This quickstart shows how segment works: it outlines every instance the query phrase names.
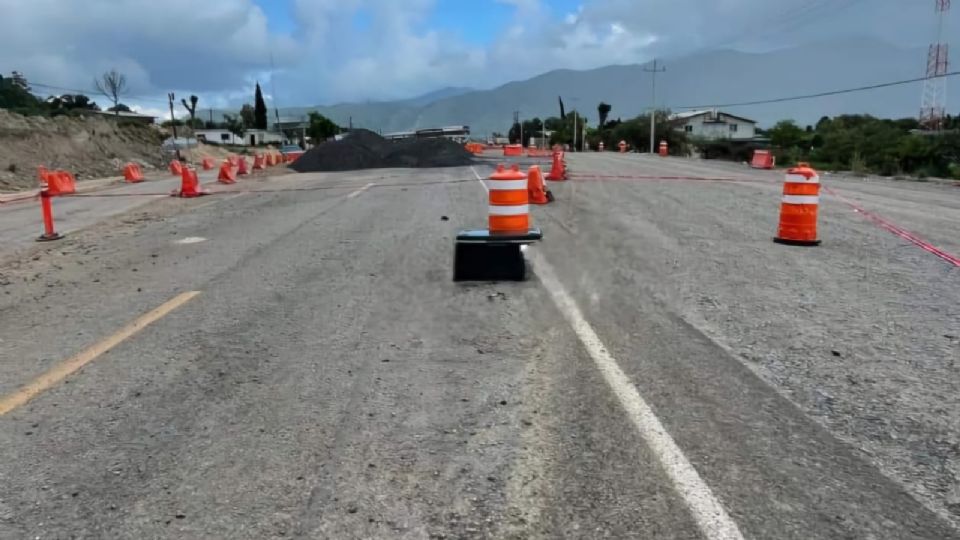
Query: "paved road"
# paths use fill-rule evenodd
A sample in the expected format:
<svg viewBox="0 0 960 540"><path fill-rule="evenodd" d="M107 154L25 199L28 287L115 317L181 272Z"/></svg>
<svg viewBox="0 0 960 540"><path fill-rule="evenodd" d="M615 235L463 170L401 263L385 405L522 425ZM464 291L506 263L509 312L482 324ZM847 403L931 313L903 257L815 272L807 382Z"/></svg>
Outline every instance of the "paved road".
<svg viewBox="0 0 960 540"><path fill-rule="evenodd" d="M960 537L946 505L928 501L818 419L659 293L670 286L668 251L687 248L684 220L652 214L684 200L674 185L576 181L554 186L559 202L534 212L548 237L528 253L535 278L525 283L454 284L451 279L452 238L458 228L481 225L485 218L485 193L470 168L290 176L263 183L262 190L191 200L161 199L42 247L0 273L0 407L37 389L31 400L0 415L1 538L953 538ZM575 170L633 171L617 157L570 157ZM901 265L935 265L909 251ZM61 380L55 376L66 359L79 369Z"/></svg>
<svg viewBox="0 0 960 540"><path fill-rule="evenodd" d="M126 184L118 180L112 185L94 181L99 188L93 191L83 191L77 196L58 197L53 199L53 210L56 232L66 234L97 223L106 218L122 214L155 199L165 197L180 187L180 178L162 173L148 175L143 183ZM42 217L39 203L36 198L18 200L0 205L0 242L4 247L3 252L9 252L14 246L21 248L28 246L43 232ZM205 184L216 183L217 170L201 171L197 172L199 180Z"/></svg>

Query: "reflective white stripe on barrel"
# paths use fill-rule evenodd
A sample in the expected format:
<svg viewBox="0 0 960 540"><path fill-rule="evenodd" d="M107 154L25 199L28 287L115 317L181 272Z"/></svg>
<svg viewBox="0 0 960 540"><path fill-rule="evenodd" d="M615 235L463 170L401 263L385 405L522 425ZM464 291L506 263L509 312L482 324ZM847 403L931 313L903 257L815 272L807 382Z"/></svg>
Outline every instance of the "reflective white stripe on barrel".
<svg viewBox="0 0 960 540"><path fill-rule="evenodd" d="M527 190L528 182L525 178L524 180L487 180L486 184L489 190L494 191Z"/></svg>
<svg viewBox="0 0 960 540"><path fill-rule="evenodd" d="M819 196L810 196L788 195L782 195L782 202L787 204L808 205L817 205L819 202Z"/></svg>
<svg viewBox="0 0 960 540"><path fill-rule="evenodd" d="M796 174L785 174L785 181L789 183L803 183L820 184L819 176L815 176L808 178L802 175Z"/></svg>
<svg viewBox="0 0 960 540"><path fill-rule="evenodd" d="M497 206L491 205L489 207L489 215L496 216L512 216L528 214L529 212L529 205L526 204L522 205Z"/></svg>

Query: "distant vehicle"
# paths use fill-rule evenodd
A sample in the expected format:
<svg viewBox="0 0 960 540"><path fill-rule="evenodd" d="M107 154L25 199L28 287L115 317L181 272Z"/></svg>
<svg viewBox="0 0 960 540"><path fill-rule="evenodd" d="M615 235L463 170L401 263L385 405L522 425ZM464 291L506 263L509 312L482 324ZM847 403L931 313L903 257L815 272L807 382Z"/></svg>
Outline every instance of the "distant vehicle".
<svg viewBox="0 0 960 540"><path fill-rule="evenodd" d="M285 161L292 161L298 158L304 154L304 150L298 145L284 145L280 147L280 152L288 159Z"/></svg>

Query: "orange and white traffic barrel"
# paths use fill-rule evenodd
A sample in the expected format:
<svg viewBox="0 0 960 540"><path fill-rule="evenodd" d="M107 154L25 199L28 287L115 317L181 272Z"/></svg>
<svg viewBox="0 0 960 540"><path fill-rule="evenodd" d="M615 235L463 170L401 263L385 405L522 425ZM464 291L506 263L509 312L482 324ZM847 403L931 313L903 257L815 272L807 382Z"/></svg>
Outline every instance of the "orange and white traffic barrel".
<svg viewBox="0 0 960 540"><path fill-rule="evenodd" d="M778 243L793 245L814 246L819 244L817 229L820 186L820 180L817 172L806 163L799 163L798 166L787 170L784 183L778 231L774 241Z"/></svg>
<svg viewBox="0 0 960 540"><path fill-rule="evenodd" d="M507 234L528 233L530 226L528 188L528 180L527 175L520 171L518 165L514 165L509 169L505 169L503 165L499 165L496 172L490 176L487 186L489 190L489 215L488 226L491 234Z"/></svg>

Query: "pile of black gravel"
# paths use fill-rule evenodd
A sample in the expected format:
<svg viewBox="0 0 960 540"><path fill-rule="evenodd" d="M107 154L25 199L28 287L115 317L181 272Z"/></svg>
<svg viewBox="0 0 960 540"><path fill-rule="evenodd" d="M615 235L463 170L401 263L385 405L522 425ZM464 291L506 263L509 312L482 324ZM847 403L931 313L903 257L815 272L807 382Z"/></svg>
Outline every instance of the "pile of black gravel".
<svg viewBox="0 0 960 540"><path fill-rule="evenodd" d="M410 139L398 141L389 141L368 130L354 130L338 141L328 141L309 150L292 164L291 168L299 172L341 171L380 168L424 168L465 166L473 163L473 156L460 144L447 139Z"/></svg>

